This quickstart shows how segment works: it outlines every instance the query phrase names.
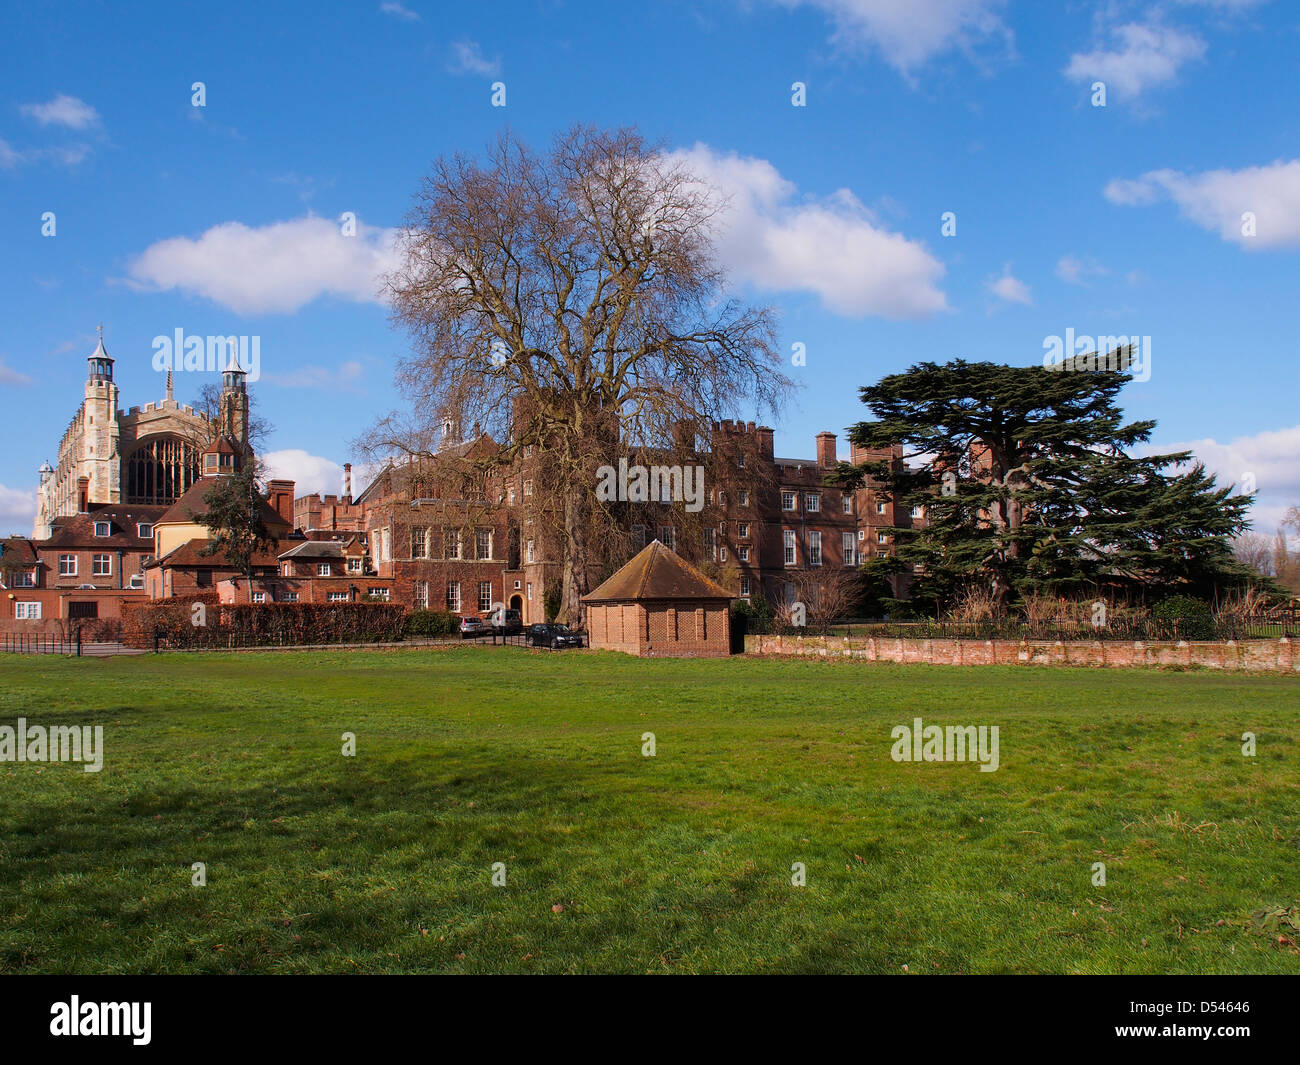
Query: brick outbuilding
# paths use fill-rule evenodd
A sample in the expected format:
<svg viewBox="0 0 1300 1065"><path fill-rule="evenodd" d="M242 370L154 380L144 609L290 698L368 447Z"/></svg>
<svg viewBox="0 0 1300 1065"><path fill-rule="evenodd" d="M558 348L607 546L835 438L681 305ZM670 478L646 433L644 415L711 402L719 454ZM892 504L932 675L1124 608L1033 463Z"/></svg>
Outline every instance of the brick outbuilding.
<svg viewBox="0 0 1300 1065"><path fill-rule="evenodd" d="M582 601L587 605L587 624L591 648L616 650L643 657L724 657L730 654L730 603L733 596L656 539Z"/></svg>

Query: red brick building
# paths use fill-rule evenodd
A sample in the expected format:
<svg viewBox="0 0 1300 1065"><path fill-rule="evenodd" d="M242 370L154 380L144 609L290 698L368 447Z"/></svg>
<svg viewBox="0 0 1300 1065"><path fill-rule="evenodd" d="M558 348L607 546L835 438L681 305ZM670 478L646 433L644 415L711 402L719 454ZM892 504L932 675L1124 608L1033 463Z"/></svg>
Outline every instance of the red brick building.
<svg viewBox="0 0 1300 1065"><path fill-rule="evenodd" d="M615 650L643 657L724 657L730 654L730 594L656 539L582 601L587 605L587 626L591 648Z"/></svg>

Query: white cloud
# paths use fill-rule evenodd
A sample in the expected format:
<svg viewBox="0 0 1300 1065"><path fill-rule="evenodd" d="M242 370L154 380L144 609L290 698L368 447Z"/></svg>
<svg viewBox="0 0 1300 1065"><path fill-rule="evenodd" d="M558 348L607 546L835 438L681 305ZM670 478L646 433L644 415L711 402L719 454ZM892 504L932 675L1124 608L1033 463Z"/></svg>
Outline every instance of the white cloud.
<svg viewBox="0 0 1300 1065"><path fill-rule="evenodd" d="M42 125L56 125L75 130L86 130L99 125L100 117L94 108L78 98L63 93L43 104L27 104L20 107L21 113L35 120Z"/></svg>
<svg viewBox="0 0 1300 1065"><path fill-rule="evenodd" d="M271 383L285 387L298 388L313 388L329 390L344 388L349 388L354 391L356 384L363 378L363 367L359 361L348 360L336 368L316 365L309 365L293 369L285 373L267 374L263 375L264 379Z"/></svg>
<svg viewBox="0 0 1300 1065"><path fill-rule="evenodd" d="M62 147L44 148L16 149L5 140L0 139L0 169L13 170L20 165L48 160L64 166L75 166L84 160L91 152L89 145L79 143Z"/></svg>
<svg viewBox="0 0 1300 1065"><path fill-rule="evenodd" d="M1203 228L1250 251L1300 246L1300 159L1235 170L1216 170L1191 175L1167 169L1148 172L1135 180L1112 180L1103 193L1113 203L1126 206L1148 205L1167 197L1177 204L1182 215ZM1246 213L1254 214L1254 236L1244 232Z"/></svg>
<svg viewBox="0 0 1300 1065"><path fill-rule="evenodd" d="M1212 472L1217 475L1220 486L1235 484L1239 492L1244 491L1249 477L1253 479L1258 491L1251 515L1256 530L1270 535L1275 532L1286 510L1291 506L1300 505L1300 425L1288 428L1267 431L1221 443L1212 438L1154 446L1146 450L1160 453L1189 450Z"/></svg>
<svg viewBox="0 0 1300 1065"><path fill-rule="evenodd" d="M403 21L419 21L421 17L418 13L406 7L401 3L394 0L387 0L381 3L379 9L381 13L391 15Z"/></svg>
<svg viewBox="0 0 1300 1065"><path fill-rule="evenodd" d="M241 314L290 313L321 296L334 296L358 302L380 301L381 276L397 267L396 230L366 226L358 222L356 236L344 236L336 223L320 217L311 216L254 228L234 221L214 226L196 239L178 236L154 243L129 264L129 284L138 289L157 291L179 289L211 300Z"/></svg>
<svg viewBox="0 0 1300 1065"><path fill-rule="evenodd" d="M495 58L490 61L483 55L479 44L471 40L457 42L453 44L454 61L449 67L450 72L458 74L471 74L494 77L501 73L501 61Z"/></svg>
<svg viewBox="0 0 1300 1065"><path fill-rule="evenodd" d="M1081 258L1068 253L1058 261L1056 268L1056 275L1067 283L1087 286L1087 278L1104 276L1108 274L1108 270L1095 260L1089 257Z"/></svg>
<svg viewBox="0 0 1300 1065"><path fill-rule="evenodd" d="M32 383L32 378L6 365L4 361L0 359L0 384L8 386L26 386Z"/></svg>
<svg viewBox="0 0 1300 1065"><path fill-rule="evenodd" d="M1100 80L1106 83L1108 93L1120 99L1135 99L1148 89L1169 84L1176 80L1179 69L1188 62L1202 59L1206 51L1206 43L1193 34L1152 22L1147 24L1131 23L1115 27L1111 32L1112 40L1110 47L1100 47L1090 52L1073 54L1064 74L1072 80L1088 82Z"/></svg>
<svg viewBox="0 0 1300 1065"><path fill-rule="evenodd" d="M295 496L324 493L336 495L342 493L343 475L342 466L333 460L312 454L302 449L286 449L270 452L261 456L267 468L267 479L286 479L295 481Z"/></svg>
<svg viewBox="0 0 1300 1065"><path fill-rule="evenodd" d="M35 488L23 490L9 488L0 484L0 535L13 535L30 536L36 515L37 503L37 494Z"/></svg>
<svg viewBox="0 0 1300 1065"><path fill-rule="evenodd" d="M1032 297L1030 287L1024 282L1012 275L1010 263L1005 265L1003 273L1000 277L990 279L987 283L988 290L996 297L1004 302L1025 305L1032 305Z"/></svg>
<svg viewBox="0 0 1300 1065"><path fill-rule="evenodd" d="M1007 30L995 12L1004 6L1006 0L909 0L905 3L894 0L779 0L786 6L812 6L826 13L834 22L834 43L853 48L872 48L878 50L887 62L905 75L937 55L955 48L969 49L978 42L998 34L1007 35Z"/></svg>
<svg viewBox="0 0 1300 1065"><path fill-rule="evenodd" d="M680 163L728 200L719 217L716 251L733 280L771 291L815 292L826 307L840 314L856 316L876 315L893 319L922 317L948 309L945 294L937 285L945 266L920 243L887 230L847 188L823 199L806 198L766 160L716 152L699 143L690 149L668 153L668 163Z"/></svg>

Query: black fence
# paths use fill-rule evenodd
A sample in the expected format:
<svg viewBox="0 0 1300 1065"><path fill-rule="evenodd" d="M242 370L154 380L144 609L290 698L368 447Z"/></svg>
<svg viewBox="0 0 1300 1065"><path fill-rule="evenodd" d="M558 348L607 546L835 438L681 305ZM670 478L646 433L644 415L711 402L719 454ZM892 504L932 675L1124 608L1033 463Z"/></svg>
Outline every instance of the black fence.
<svg viewBox="0 0 1300 1065"><path fill-rule="evenodd" d="M1093 641L1217 641L1300 637L1300 622L1260 617L1230 618L1134 619L1111 619L1104 625L1050 621L1036 622L1014 619L991 622L894 621L870 619L809 620L805 626L795 626L768 619L745 617L733 619L733 633L763 635L867 638L882 637L925 639Z"/></svg>
<svg viewBox="0 0 1300 1065"><path fill-rule="evenodd" d="M77 655L81 654L81 641L79 632L71 636L51 634L5 634L0 637L0 653Z"/></svg>
<svg viewBox="0 0 1300 1065"><path fill-rule="evenodd" d="M442 647L464 645L518 646L525 647L542 646L546 644L533 644L526 633L506 634L489 632L479 635L452 635L434 638L414 637L409 636L397 641L384 637L360 637L326 643L304 643L288 634L264 633L250 636L212 629L195 636L189 633L184 640L173 640L161 635L154 636L152 649L156 652L196 651L274 650L348 648L397 648ZM583 646L587 646L586 634L582 634Z"/></svg>

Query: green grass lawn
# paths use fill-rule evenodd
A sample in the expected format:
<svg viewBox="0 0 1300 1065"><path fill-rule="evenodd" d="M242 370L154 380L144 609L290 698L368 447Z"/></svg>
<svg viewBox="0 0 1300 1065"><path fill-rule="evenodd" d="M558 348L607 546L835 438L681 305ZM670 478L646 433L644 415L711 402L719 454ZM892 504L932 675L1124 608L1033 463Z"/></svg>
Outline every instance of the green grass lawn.
<svg viewBox="0 0 1300 1065"><path fill-rule="evenodd" d="M101 660L8 656L0 661L0 724L104 724L105 768L96 775L70 764L0 764L0 972L832 972L1300 972L1300 951L1253 925L1251 911L1300 905L1300 679L1188 672L898 666L789 660L643 661L607 653L543 653L488 647L440 651L150 656ZM890 729L918 716L927 723L999 725L1002 768L891 761ZM191 887L191 863L206 862L207 886ZM1258 756L1242 757L1242 732L1257 734ZM356 733L357 756L341 756L343 732ZM792 863L806 864L807 886L791 886ZM1092 864L1106 862L1107 886L1092 886ZM656 734L657 756L641 756L645 731ZM495 862L505 863L506 886L492 886Z"/></svg>

